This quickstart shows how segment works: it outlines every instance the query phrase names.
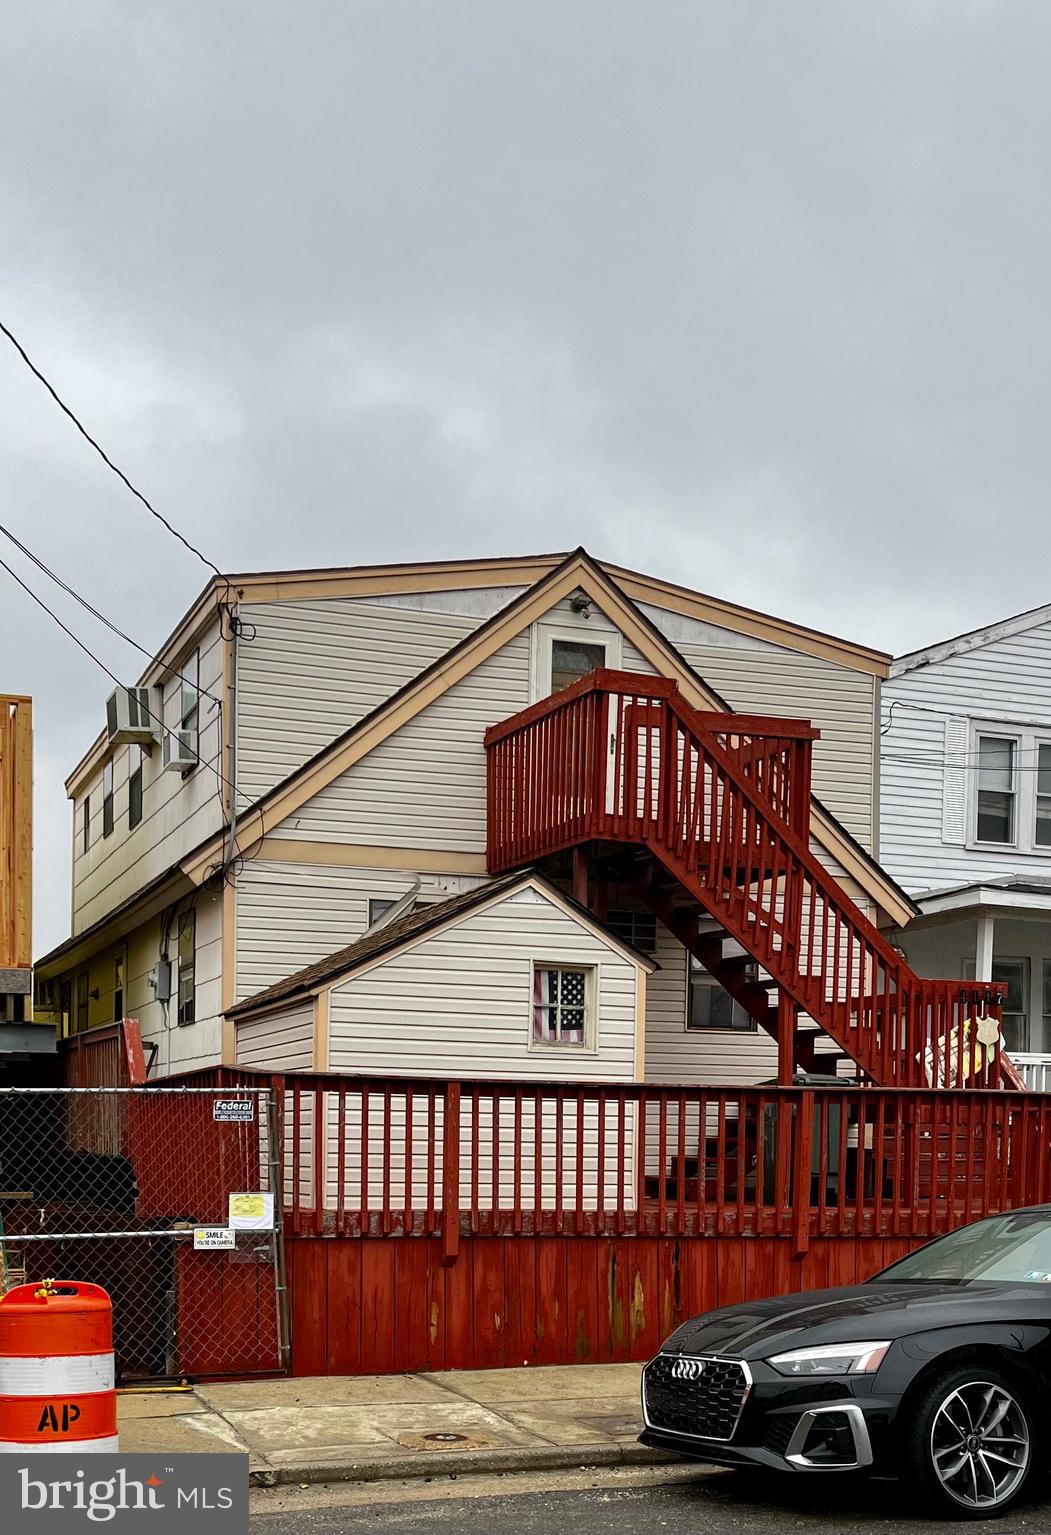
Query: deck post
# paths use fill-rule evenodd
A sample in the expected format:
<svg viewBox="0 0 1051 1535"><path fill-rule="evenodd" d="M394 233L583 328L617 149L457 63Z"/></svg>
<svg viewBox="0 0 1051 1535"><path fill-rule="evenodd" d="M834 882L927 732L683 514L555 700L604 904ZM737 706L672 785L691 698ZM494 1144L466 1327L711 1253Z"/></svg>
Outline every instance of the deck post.
<svg viewBox="0 0 1051 1535"><path fill-rule="evenodd" d="M442 1190L442 1267L452 1266L457 1260L459 1249L460 1205L460 1110L461 1088L458 1082L447 1082L444 1096Z"/></svg>
<svg viewBox="0 0 1051 1535"><path fill-rule="evenodd" d="M778 1085L783 1086L792 1086L795 1068L795 1031L797 1019L795 1003L784 989L778 989Z"/></svg>

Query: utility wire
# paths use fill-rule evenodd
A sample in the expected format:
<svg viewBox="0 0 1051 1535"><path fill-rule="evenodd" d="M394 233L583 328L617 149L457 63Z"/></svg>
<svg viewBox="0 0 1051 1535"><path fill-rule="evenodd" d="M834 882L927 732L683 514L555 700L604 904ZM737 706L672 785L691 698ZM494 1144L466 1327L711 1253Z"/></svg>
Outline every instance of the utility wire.
<svg viewBox="0 0 1051 1535"><path fill-rule="evenodd" d="M95 663L117 686L122 688L126 686L117 676L63 621L33 589L0 556L0 566L33 601L36 605L42 609L91 661ZM218 781L227 786L233 795L241 797L250 807L257 805L255 801L238 789L222 770L219 764L219 753L212 767ZM162 717L147 709L147 715L159 728L163 734L168 729ZM234 861L243 867L246 855L235 845ZM263 832L263 811L259 808L260 830L257 842L261 843ZM221 702L217 700L218 708L222 707Z"/></svg>
<svg viewBox="0 0 1051 1535"><path fill-rule="evenodd" d="M145 507L158 522L190 552L194 555L221 580L227 580L219 568L162 515L133 483L120 467L113 462L99 443L88 431L71 408L67 405L47 378L32 360L19 340L1 320L0 331L10 342L25 364L84 438L95 450L107 466Z"/></svg>
<svg viewBox="0 0 1051 1535"><path fill-rule="evenodd" d="M0 522L0 534L7 538L27 559L86 610L90 614L121 639L159 666L170 676L181 675L177 669L162 661L152 652L123 631L40 559L31 549ZM200 697L205 697L220 706L222 701L206 689L196 684L190 684Z"/></svg>

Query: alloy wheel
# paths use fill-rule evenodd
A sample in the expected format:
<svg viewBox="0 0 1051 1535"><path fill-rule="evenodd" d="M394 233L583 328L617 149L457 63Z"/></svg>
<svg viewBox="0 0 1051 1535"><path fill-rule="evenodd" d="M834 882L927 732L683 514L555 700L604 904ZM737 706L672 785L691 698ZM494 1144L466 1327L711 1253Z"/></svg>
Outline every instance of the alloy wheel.
<svg viewBox="0 0 1051 1535"><path fill-rule="evenodd" d="M1022 1482L1029 1464L1031 1446L1029 1429L1025 1414L1012 1393L1002 1385L983 1381L968 1381L949 1393L934 1416L931 1432L931 1453L933 1468L947 1494L957 1502L968 1507L989 1509L1007 1501Z"/></svg>

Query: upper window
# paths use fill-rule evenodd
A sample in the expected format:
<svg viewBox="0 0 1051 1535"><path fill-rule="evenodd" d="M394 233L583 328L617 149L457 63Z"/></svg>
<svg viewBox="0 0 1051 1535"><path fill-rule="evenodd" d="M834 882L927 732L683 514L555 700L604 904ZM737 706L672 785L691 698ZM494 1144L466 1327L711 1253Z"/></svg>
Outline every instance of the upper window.
<svg viewBox="0 0 1051 1535"><path fill-rule="evenodd" d="M604 644L578 640L569 640L556 638L552 640L550 691L554 693L567 687L606 664L606 648Z"/></svg>
<svg viewBox="0 0 1051 1535"><path fill-rule="evenodd" d="M179 716L178 727L180 731L188 734L190 749L196 755L198 751L199 711L200 690L199 681L199 651L195 650L185 661L180 671L179 694Z"/></svg>
<svg viewBox="0 0 1051 1535"><path fill-rule="evenodd" d="M590 622L582 620L578 628L567 623L564 627L539 623L533 629L533 697L539 700L568 687L598 668L620 668L622 660L622 637L618 631L593 627Z"/></svg>
<svg viewBox="0 0 1051 1535"><path fill-rule="evenodd" d="M129 830L137 826L142 819L143 809L143 766L146 755L142 747L134 744L129 747L129 777L128 822Z"/></svg>
<svg viewBox="0 0 1051 1535"><path fill-rule="evenodd" d="M195 1020L195 931L196 927L195 912L191 910L180 915L178 925L178 1010L177 1021L179 1025L192 1024Z"/></svg>
<svg viewBox="0 0 1051 1535"><path fill-rule="evenodd" d="M974 733L971 766L970 842L984 846L1032 852L1051 850L1051 732L1040 732L1032 727L1003 727Z"/></svg>
<svg viewBox="0 0 1051 1535"><path fill-rule="evenodd" d="M559 967L537 964L533 971L532 1040L536 1046L585 1047L590 1043L592 1011L593 971L587 967Z"/></svg>
<svg viewBox="0 0 1051 1535"><path fill-rule="evenodd" d="M1016 839L1016 741L1012 738L981 734L978 738L978 771L976 805L976 841L1001 844L1013 844Z"/></svg>
<svg viewBox="0 0 1051 1535"><path fill-rule="evenodd" d="M102 806L103 824L103 838L107 837L113 832L114 818L114 770L113 759L111 758L104 764L102 782L103 802Z"/></svg>
<svg viewBox="0 0 1051 1535"><path fill-rule="evenodd" d="M692 956L688 956L688 994L686 1028L690 1030L723 1030L756 1031L757 1025L745 1008L727 993L713 975Z"/></svg>
<svg viewBox="0 0 1051 1535"><path fill-rule="evenodd" d="M84 853L88 853L90 840L90 816L91 812L90 799L90 795L85 795L82 812L82 849Z"/></svg>

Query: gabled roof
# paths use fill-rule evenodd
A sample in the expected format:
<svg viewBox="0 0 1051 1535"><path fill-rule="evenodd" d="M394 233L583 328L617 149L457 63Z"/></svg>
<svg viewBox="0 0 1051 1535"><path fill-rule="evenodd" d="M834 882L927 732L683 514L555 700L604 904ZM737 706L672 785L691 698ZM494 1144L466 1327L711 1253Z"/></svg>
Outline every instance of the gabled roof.
<svg viewBox="0 0 1051 1535"><path fill-rule="evenodd" d="M1029 610L895 658L891 663L890 674L892 679L917 668L934 663L944 661L1037 627L1051 621L1051 603Z"/></svg>
<svg viewBox="0 0 1051 1535"><path fill-rule="evenodd" d="M493 903L527 885L537 888L637 965L652 973L655 963L604 926L596 917L536 871L527 869L493 880L444 901L419 907L384 926L370 932L319 961L226 1010L226 1017L233 1018L306 997L371 962L393 953L438 928L454 924L473 911Z"/></svg>
<svg viewBox="0 0 1051 1535"><path fill-rule="evenodd" d="M687 701L699 709L732 712L731 707L703 678L599 563L581 549L570 555L373 710L264 795L237 819L239 846L254 846L270 831L472 671L480 662L570 594L582 589L618 625L656 672L675 677ZM813 799L812 826L816 839L898 924L906 923L918 910L906 893L819 801ZM183 860L182 869L197 884L221 863L226 834L218 831Z"/></svg>

